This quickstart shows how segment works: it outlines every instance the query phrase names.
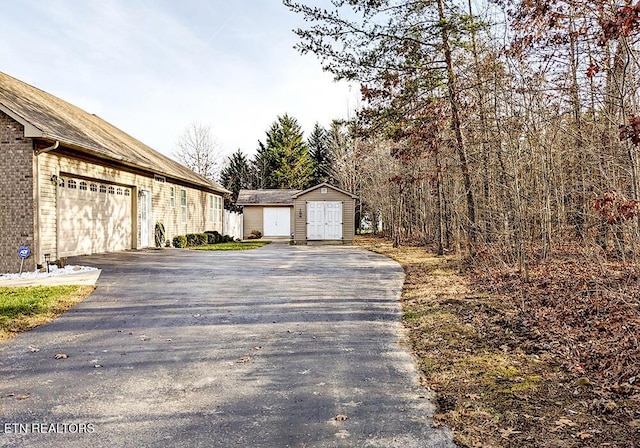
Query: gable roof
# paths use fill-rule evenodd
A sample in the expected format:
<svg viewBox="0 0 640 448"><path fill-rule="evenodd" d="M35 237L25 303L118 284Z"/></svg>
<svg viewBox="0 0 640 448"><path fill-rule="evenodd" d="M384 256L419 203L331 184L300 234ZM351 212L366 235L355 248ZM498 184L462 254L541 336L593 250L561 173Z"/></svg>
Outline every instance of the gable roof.
<svg viewBox="0 0 640 448"><path fill-rule="evenodd" d="M336 191L344 194L349 196L354 199L358 199L358 196L351 193L347 191L334 186L326 182L319 184L297 193L293 194L292 198L294 199L309 192L313 191L322 187L330 188Z"/></svg>
<svg viewBox="0 0 640 448"><path fill-rule="evenodd" d="M293 195L301 191L302 190L284 189L263 189L259 190L240 190L236 204L245 206L260 205L293 205Z"/></svg>
<svg viewBox="0 0 640 448"><path fill-rule="evenodd" d="M0 109L25 127L25 137L38 138L50 141L58 141L62 145L87 154L169 177L209 190L225 193L229 191L177 162L163 155L95 115L87 112L65 101L10 76L0 72Z"/></svg>

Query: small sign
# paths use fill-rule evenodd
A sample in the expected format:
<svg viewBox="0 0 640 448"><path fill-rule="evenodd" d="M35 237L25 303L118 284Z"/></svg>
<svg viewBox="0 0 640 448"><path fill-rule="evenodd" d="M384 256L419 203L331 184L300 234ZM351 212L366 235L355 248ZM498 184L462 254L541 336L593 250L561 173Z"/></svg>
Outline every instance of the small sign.
<svg viewBox="0 0 640 448"><path fill-rule="evenodd" d="M25 259L29 257L31 253L30 248L27 246L20 246L19 250L18 251L18 255L23 259Z"/></svg>

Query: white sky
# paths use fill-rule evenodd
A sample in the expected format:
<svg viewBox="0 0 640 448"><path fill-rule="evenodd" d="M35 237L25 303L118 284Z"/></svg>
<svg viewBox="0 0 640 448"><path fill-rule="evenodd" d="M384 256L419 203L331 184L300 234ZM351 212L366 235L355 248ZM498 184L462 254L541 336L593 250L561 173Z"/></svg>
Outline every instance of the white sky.
<svg viewBox="0 0 640 448"><path fill-rule="evenodd" d="M346 118L357 102L359 86L333 82L330 74L322 72L319 61L312 55L301 56L293 47L298 39L291 30L305 23L278 0L0 0L0 71L35 86L99 116L155 149L171 157L180 134L194 121L211 124L214 136L227 155L240 148L247 154L254 154L258 140L265 141L265 132L278 115L287 113L296 118L308 135L316 121L327 127L332 118Z"/></svg>

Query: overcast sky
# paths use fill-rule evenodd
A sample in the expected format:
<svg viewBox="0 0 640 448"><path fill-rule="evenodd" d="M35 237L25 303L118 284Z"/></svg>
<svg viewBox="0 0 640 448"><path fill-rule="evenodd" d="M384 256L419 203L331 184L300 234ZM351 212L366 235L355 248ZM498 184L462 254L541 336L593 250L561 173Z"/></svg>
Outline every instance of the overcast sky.
<svg viewBox="0 0 640 448"><path fill-rule="evenodd" d="M319 61L312 55L301 56L293 47L298 39L291 30L305 23L276 0L1 0L0 27L4 33L0 43L0 71L35 86L99 116L155 149L168 155L174 153L176 141L190 123L196 121L212 125L214 135L227 154L239 148L249 154L254 154L258 140L264 140L265 132L278 115L286 113L296 117L307 134L317 120L326 127L333 118L344 118L349 114L357 100L358 87L333 83L331 75L322 71Z"/></svg>

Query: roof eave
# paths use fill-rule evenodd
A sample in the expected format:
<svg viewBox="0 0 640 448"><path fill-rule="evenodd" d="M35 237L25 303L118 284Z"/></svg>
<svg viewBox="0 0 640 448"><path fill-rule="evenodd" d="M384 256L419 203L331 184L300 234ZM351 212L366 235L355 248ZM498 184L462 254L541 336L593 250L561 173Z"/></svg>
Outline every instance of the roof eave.
<svg viewBox="0 0 640 448"><path fill-rule="evenodd" d="M10 109L0 103L0 111L11 117L12 119L21 124L24 128L24 136L27 138L39 138L44 136L43 131L38 128L19 115L14 112Z"/></svg>

